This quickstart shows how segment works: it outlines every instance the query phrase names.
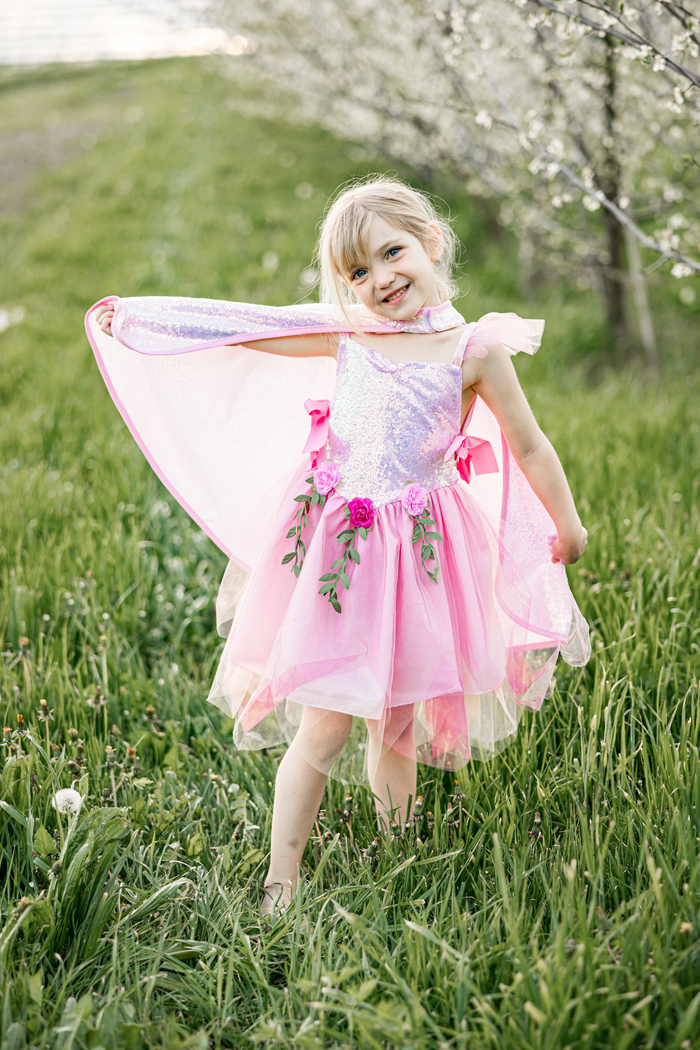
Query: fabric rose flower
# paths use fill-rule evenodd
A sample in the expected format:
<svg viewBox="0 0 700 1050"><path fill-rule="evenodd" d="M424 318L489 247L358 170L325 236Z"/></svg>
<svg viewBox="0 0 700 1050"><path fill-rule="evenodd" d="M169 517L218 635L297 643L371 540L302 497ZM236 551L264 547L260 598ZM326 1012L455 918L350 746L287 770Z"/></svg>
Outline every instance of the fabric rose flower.
<svg viewBox="0 0 700 1050"><path fill-rule="evenodd" d="M348 503L350 525L354 528L362 528L369 529L373 526L375 511L371 499L356 497Z"/></svg>
<svg viewBox="0 0 700 1050"><path fill-rule="evenodd" d="M319 494L324 496L328 494L337 487L341 480L341 476L337 466L332 461L326 461L317 468L313 475L315 487Z"/></svg>
<svg viewBox="0 0 700 1050"><path fill-rule="evenodd" d="M414 483L406 486L401 497L401 503L404 508L411 517L417 517L424 511L428 503L428 491L419 484Z"/></svg>

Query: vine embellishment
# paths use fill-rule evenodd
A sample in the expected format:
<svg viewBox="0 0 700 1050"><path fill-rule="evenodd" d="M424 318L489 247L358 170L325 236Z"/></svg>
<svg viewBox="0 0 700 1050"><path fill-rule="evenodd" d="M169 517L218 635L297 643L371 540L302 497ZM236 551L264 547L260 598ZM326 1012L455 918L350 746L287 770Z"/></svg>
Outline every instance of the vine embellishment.
<svg viewBox="0 0 700 1050"><path fill-rule="evenodd" d="M338 594L339 585L349 590L350 582L347 571L349 560L358 566L360 562L360 555L356 547L358 534L364 541L374 522L375 510L371 500L358 497L350 501L344 509L344 516L349 522L349 527L342 530L337 537L337 541L343 544L343 553L332 564L331 571L320 577L319 581L322 585L318 593L326 596L333 609L338 613L342 612Z"/></svg>
<svg viewBox="0 0 700 1050"><path fill-rule="evenodd" d="M401 501L405 510L414 520L412 543L421 542L421 562L423 567L430 579L437 583L440 568L436 550L431 541L443 541L442 535L435 531L430 531L430 527L437 525L430 513L430 501L428 491L418 484L409 483L404 490ZM430 561L434 563L433 569L428 568Z"/></svg>
<svg viewBox="0 0 700 1050"><path fill-rule="evenodd" d="M327 461L320 465L305 482L311 487L308 493L298 495L293 499L300 504L292 520L297 523L291 526L285 538L295 540L294 550L285 555L282 560L283 565L293 562L292 570L296 578L299 577L306 555L306 547L302 538L302 534L308 523L308 516L312 507L316 506L323 507L328 495L336 488L340 481L340 473L334 463Z"/></svg>
<svg viewBox="0 0 700 1050"><path fill-rule="evenodd" d="M287 539L295 538L294 550L286 554L282 560L282 565L288 564L293 561L292 571L298 579L306 554L306 547L302 539L302 533L308 522L308 516L310 508L321 500L316 490L313 477L305 479L311 487L311 492L294 497L294 501L301 504L295 513L293 520L297 523L291 527L286 535Z"/></svg>

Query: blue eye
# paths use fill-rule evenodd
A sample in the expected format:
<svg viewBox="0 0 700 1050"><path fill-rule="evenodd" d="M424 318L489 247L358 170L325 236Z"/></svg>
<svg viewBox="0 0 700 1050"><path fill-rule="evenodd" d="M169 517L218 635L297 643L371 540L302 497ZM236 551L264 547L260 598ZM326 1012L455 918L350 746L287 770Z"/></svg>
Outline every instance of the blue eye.
<svg viewBox="0 0 700 1050"><path fill-rule="evenodd" d="M353 273L352 278L353 280L366 274L368 272L367 271L363 269L359 269Z"/></svg>
<svg viewBox="0 0 700 1050"><path fill-rule="evenodd" d="M398 247L396 247L389 250L388 255L393 258L394 253L398 253L401 249Z"/></svg>

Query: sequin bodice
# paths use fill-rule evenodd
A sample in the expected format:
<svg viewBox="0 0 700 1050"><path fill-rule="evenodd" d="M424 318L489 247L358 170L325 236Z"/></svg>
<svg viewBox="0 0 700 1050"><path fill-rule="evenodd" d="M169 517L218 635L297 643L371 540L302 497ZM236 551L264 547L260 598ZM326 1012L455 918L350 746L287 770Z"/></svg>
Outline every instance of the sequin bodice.
<svg viewBox="0 0 700 1050"><path fill-rule="evenodd" d="M339 344L336 389L331 405L327 455L340 469L342 480L337 490L347 501L359 496L371 499L377 507L399 499L406 483L417 483L429 490L453 484L459 479L454 460L444 463L444 454L460 427L462 372L460 365L409 360L395 365L380 353L344 335Z"/></svg>

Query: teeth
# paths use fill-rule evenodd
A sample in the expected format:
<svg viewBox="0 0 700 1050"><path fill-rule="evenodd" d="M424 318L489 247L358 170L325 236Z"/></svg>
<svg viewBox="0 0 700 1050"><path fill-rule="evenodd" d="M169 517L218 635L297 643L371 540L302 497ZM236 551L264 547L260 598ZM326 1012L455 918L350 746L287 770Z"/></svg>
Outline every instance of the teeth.
<svg viewBox="0 0 700 1050"><path fill-rule="evenodd" d="M393 302L393 301L405 291L408 286L404 286L404 287L391 294L391 296L386 297L385 301L389 303Z"/></svg>

